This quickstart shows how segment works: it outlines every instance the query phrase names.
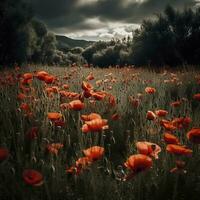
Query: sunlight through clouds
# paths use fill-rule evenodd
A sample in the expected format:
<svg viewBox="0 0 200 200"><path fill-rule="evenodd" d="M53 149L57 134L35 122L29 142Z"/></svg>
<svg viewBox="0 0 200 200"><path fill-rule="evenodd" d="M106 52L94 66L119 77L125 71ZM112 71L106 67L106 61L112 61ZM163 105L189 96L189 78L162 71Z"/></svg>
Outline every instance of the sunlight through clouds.
<svg viewBox="0 0 200 200"><path fill-rule="evenodd" d="M101 27L94 30L83 30L70 33L66 34L66 36L76 39L96 40L109 40L113 38L121 38L129 36L131 37L132 35L132 31L133 31L137 28L139 28L139 24L121 23L116 22L114 23L106 22L104 23L99 20L97 19L99 18L96 18L88 20L89 23L95 23Z"/></svg>
<svg viewBox="0 0 200 200"><path fill-rule="evenodd" d="M81 5L93 3L97 2L99 0L79 0L77 4L77 5Z"/></svg>
<svg viewBox="0 0 200 200"><path fill-rule="evenodd" d="M170 5L176 9L182 10L187 7L194 8L200 5L200 0L178 0L174 1L170 0L41 0L32 0L31 2L38 18L45 22L47 25L48 29L57 34L64 35L71 37L80 39L97 40L108 40L114 37L124 37L132 35L132 31L140 25L144 19L149 19L153 18L155 13L161 12L165 9L166 5ZM127 31L129 28L131 31Z"/></svg>

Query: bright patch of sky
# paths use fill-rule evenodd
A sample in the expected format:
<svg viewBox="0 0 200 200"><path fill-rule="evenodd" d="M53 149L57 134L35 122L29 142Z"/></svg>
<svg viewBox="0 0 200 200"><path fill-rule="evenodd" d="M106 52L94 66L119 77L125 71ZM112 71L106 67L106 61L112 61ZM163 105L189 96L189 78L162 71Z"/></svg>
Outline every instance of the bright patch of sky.
<svg viewBox="0 0 200 200"><path fill-rule="evenodd" d="M65 35L76 39L97 40L109 40L113 38L121 38L129 36L132 36L132 30L137 29L144 19L151 19L155 17L155 13L162 13L167 5L171 5L172 7L181 11L185 8L195 8L200 6L200 0L31 0L36 15L40 20L45 22L50 31L60 35Z"/></svg>
<svg viewBox="0 0 200 200"><path fill-rule="evenodd" d="M100 27L94 30L82 30L66 34L66 36L70 37L74 39L97 40L110 40L114 38L119 38L128 37L128 36L132 37L132 33L135 29L139 28L139 24L122 23L116 22L104 22L104 23L98 20L98 18L95 18L87 20L87 23L92 25L93 24L98 24L99 26Z"/></svg>

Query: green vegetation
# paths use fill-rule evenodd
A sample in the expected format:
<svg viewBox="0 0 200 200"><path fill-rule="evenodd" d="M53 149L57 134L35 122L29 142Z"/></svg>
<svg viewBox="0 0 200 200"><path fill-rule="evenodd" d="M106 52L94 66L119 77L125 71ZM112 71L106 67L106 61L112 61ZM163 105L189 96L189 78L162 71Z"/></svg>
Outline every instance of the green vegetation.
<svg viewBox="0 0 200 200"><path fill-rule="evenodd" d="M144 65L153 66L161 66L168 65L172 66L183 65L199 65L200 49L199 42L200 34L200 8L193 9L186 9L182 12L174 10L172 7L168 6L163 13L157 14L154 19L146 20L142 22L141 27L133 32L133 38L115 39L108 41L93 42L81 40L75 40L62 36L55 35L49 32L44 23L35 18L30 6L22 0L3 0L0 4L1 13L0 18L0 24L1 28L0 37L0 64L5 65L16 63L29 63L67 66L74 63L81 64L89 63L95 66L104 67L119 65L119 66L130 65L140 66Z"/></svg>
<svg viewBox="0 0 200 200"><path fill-rule="evenodd" d="M132 41L129 37L117 42L99 42L94 44L90 47L86 48L82 56L90 63L100 66L119 65L123 66L126 64L132 64L136 66L148 65L149 66L162 66L166 65L173 66L190 64L191 65L199 65L200 49L200 8L195 10L187 9L182 12L174 10L172 7L168 6L163 14L157 14L154 20L144 20L140 28L134 31Z"/></svg>
<svg viewBox="0 0 200 200"><path fill-rule="evenodd" d="M80 47L85 48L91 45L94 42L90 41L82 40L72 39L68 37L60 35L56 35L57 44L57 48L62 51L66 52L70 50L71 48Z"/></svg>
<svg viewBox="0 0 200 200"><path fill-rule="evenodd" d="M0 99L0 127L0 147L9 149L9 154L7 158L0 154L0 200L12 199L31 200L55 200L74 199L97 200L106 199L120 200L124 199L141 200L199 200L200 170L199 144L194 144L186 138L186 133L193 127L200 127L199 118L200 107L198 100L193 99L193 95L199 92L199 71L182 71L172 72L162 71L158 73L151 71L127 68L119 69L114 68L106 69L83 68L37 67L31 67L24 70L16 71L11 70L1 72ZM164 109L169 112L164 119L171 120L178 117L190 117L192 121L187 128L178 128L172 133L179 138L181 144L193 150L192 156L178 155L169 154L166 150L166 145L163 139L163 135L166 130L158 123L162 118L150 121L145 118L148 110L154 111L159 109ZM153 165L151 169L137 174L129 181L123 181L122 177L130 172L123 164L130 155L137 154L136 141L147 141L157 143L161 148L158 161L153 158ZM62 110L59 104L71 102L73 98L61 96L60 90L68 91L63 84L68 84L70 92L82 93L81 83L91 72L94 78L90 82L94 87L94 92L103 90L113 95L116 99L116 104L110 104L106 96L102 101L94 101L94 97L84 98L85 108L80 111L76 111L69 109ZM83 150L94 145L98 145L105 148L104 157L85 168L80 173L67 173L67 169L75 165L75 161L83 155ZM103 118L108 120L109 129L98 132L90 132L86 134L80 130L84 122L79 117L83 114L88 114L92 112L100 114ZM46 85L34 75L34 80L23 83L24 77L30 77L30 74L22 75L26 72L40 71L44 70L58 78L54 83ZM39 186L28 184L23 175L25 169L35 169L43 175L43 181ZM57 126L46 117L49 112L58 112L62 114L64 121L64 125ZM175 167L175 160L181 160L187 163L176 174L169 171ZM46 148L53 143L59 143L64 145L56 154ZM145 88L149 86L155 88L156 92L152 94L145 93ZM174 101L180 101L179 107L169 106ZM111 118L116 112L121 117L115 121ZM35 132L30 128L34 127L39 131ZM139 104L134 103L134 100L139 100ZM21 74L20 81L16 78ZM20 92L26 96L19 96ZM30 177L28 182L33 181ZM47 88L54 88L53 91Z"/></svg>

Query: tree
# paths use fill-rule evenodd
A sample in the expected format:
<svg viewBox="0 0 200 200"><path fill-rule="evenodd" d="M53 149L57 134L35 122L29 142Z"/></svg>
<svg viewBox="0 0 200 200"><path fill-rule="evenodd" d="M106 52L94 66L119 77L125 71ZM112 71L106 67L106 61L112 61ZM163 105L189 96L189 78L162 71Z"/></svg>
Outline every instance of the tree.
<svg viewBox="0 0 200 200"><path fill-rule="evenodd" d="M24 62L26 59L26 51L28 43L28 37L27 39L26 29L27 25L30 21L32 18L32 11L29 5L21 0L1 0L0 3L0 25L1 29L0 34L0 63L3 64L11 64L15 62Z"/></svg>
<svg viewBox="0 0 200 200"><path fill-rule="evenodd" d="M56 39L54 34L52 33L47 33L47 35L45 35L43 44L42 45L42 63L44 63L53 64L53 60L55 55L56 47Z"/></svg>
<svg viewBox="0 0 200 200"><path fill-rule="evenodd" d="M168 65L179 65L187 63L190 64L198 64L200 56L200 19L200 9L193 11L190 9L186 9L182 12L174 10L172 7L168 6L165 10L164 14L159 14L156 16L156 20L147 20L143 22L140 28L136 30L133 37L132 50L131 56L133 64L138 65L145 65L150 64L159 66L167 64Z"/></svg>
<svg viewBox="0 0 200 200"><path fill-rule="evenodd" d="M130 47L130 41L129 39L125 39L123 38L122 40L116 39L118 40L113 40L106 42L100 41L94 44L87 48L83 51L82 56L86 59L88 63L91 63L100 67L107 67L111 65L113 66L118 65L124 65L129 63Z"/></svg>
<svg viewBox="0 0 200 200"><path fill-rule="evenodd" d="M43 22L39 21L40 20L33 19L29 24L27 28L28 41L27 54L28 60L29 62L40 63L42 62L44 52L41 51L43 51L42 47L45 41L45 37L47 36L48 32L46 26Z"/></svg>

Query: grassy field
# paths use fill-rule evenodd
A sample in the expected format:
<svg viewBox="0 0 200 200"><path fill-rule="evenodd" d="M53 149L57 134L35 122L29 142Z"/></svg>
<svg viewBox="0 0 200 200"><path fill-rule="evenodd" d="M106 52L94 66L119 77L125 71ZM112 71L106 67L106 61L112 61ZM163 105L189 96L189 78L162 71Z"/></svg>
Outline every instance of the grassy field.
<svg viewBox="0 0 200 200"><path fill-rule="evenodd" d="M196 136L187 134L191 129L200 127L200 82L200 72L192 69L171 71L163 70L157 72L148 69L118 68L105 69L77 67L66 68L52 67L31 67L11 69L0 72L0 200L7 200L37 200L41 199L54 200L80 200L84 199L91 200L99 200L103 199L114 200L161 200L200 200L200 130L196 129ZM84 115L88 115L95 112L101 116L93 124L84 119ZM147 151L143 152L135 143L144 141L154 143L148 147ZM145 158L150 161L149 165L143 160L135 161L136 157L131 157L128 163L124 164L131 155L145 154ZM156 160L154 153L156 147L156 143L161 149ZM180 146L183 150L171 148L170 143ZM171 134L175 139L168 141L165 133ZM97 145L96 152L84 150ZM162 110L168 111L161 116L157 110ZM72 101L81 100L76 105Z"/></svg>

